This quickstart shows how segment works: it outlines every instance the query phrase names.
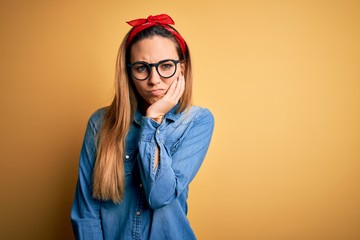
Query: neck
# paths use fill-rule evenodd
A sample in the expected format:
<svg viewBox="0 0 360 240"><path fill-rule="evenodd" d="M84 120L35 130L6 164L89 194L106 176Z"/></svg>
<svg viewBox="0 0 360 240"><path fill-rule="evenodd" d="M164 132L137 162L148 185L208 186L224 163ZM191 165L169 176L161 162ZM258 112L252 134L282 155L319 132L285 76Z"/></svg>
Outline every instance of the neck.
<svg viewBox="0 0 360 240"><path fill-rule="evenodd" d="M144 117L145 115L147 110L150 105L145 100L140 97L138 100L138 110Z"/></svg>

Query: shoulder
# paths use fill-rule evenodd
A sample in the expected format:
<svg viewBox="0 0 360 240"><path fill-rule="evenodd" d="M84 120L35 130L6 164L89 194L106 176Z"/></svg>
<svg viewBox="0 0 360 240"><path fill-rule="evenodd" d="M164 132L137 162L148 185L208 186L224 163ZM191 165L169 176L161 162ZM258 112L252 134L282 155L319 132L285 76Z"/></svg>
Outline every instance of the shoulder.
<svg viewBox="0 0 360 240"><path fill-rule="evenodd" d="M101 120L105 114L108 108L109 107L104 107L100 108L93 112L90 117L89 121L95 122Z"/></svg>
<svg viewBox="0 0 360 240"><path fill-rule="evenodd" d="M214 117L212 113L209 109L203 107L197 106L191 106L190 109L186 110L183 112L182 113L180 119L185 122L191 122L195 124L205 124L214 125Z"/></svg>
<svg viewBox="0 0 360 240"><path fill-rule="evenodd" d="M198 106L192 106L191 105L190 112L195 114L198 117L203 116L201 117L208 116L212 116L213 118L213 115L211 111L207 108L202 107Z"/></svg>
<svg viewBox="0 0 360 240"><path fill-rule="evenodd" d="M102 107L93 112L90 117L88 121L88 128L94 129L92 130L96 133L97 133L101 126L103 122L104 115L106 114L108 107Z"/></svg>

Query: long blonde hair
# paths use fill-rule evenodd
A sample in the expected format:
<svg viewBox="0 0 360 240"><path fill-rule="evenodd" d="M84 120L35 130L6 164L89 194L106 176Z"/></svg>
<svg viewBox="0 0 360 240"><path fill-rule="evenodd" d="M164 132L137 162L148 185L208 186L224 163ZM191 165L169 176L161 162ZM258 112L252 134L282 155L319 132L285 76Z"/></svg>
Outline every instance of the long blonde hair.
<svg viewBox="0 0 360 240"><path fill-rule="evenodd" d="M172 34L162 29L158 26L154 26L141 32L135 37L126 49L126 44L127 34L121 44L118 53L116 62L115 85L115 95L113 101L108 107L103 119L103 124L100 130L97 142L97 155L93 173L93 198L100 200L111 200L115 203L120 203L123 199L125 190L124 161L126 138L136 110L137 110L138 96L126 68L132 44L142 39L152 37L150 36L158 35L172 39L176 45L180 59L185 63L185 89L178 108L176 112L181 112L190 107L192 98L192 75L190 55L188 47L186 45L186 56L183 55L179 46Z"/></svg>

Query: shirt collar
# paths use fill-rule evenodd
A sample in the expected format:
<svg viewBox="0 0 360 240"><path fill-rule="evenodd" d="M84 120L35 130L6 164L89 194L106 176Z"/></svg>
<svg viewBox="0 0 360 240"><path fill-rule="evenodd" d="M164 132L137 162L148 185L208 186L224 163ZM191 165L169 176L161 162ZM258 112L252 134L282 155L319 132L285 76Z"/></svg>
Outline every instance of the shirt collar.
<svg viewBox="0 0 360 240"><path fill-rule="evenodd" d="M179 107L180 104L178 102L169 112L165 114L164 119L168 119L172 121L175 121L180 118L181 114L176 112ZM135 113L134 118L134 122L138 124L139 125L141 125L141 123L143 115L137 110Z"/></svg>

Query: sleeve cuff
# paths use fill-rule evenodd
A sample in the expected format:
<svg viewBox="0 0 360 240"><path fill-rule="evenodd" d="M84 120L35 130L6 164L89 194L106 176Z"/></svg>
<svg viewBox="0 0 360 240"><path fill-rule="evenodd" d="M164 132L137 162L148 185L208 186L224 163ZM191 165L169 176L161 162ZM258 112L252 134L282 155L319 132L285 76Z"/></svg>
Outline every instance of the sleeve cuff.
<svg viewBox="0 0 360 240"><path fill-rule="evenodd" d="M141 121L141 125L140 136L141 140L146 141L154 141L154 138L157 130L161 124L155 121L150 118L143 116Z"/></svg>

